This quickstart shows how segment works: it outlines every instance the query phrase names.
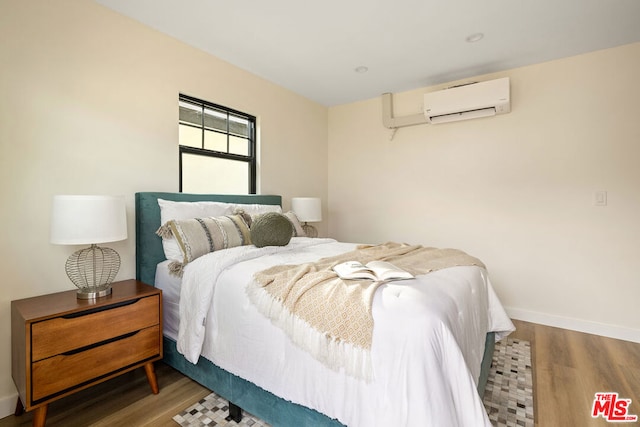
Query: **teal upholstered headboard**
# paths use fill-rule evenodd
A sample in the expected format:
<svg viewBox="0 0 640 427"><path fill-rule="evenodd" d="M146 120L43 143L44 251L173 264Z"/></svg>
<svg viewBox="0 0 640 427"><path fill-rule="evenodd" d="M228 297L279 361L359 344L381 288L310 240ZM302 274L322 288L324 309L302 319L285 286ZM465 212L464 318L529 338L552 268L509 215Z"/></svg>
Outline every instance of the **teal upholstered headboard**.
<svg viewBox="0 0 640 427"><path fill-rule="evenodd" d="M156 265L165 259L161 238L154 233L160 226L160 210L157 199L186 202L193 201L214 201L231 203L281 205L281 195L234 195L212 194L198 194L155 192L140 192L135 194L136 224L136 279L151 285L155 284Z"/></svg>

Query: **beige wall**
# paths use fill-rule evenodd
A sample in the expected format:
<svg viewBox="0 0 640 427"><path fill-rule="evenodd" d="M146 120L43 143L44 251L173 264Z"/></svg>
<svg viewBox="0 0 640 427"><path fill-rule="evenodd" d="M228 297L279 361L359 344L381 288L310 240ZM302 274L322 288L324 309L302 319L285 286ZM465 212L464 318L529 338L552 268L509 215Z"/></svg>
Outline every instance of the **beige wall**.
<svg viewBox="0 0 640 427"><path fill-rule="evenodd" d="M480 77L479 81L508 76L511 80L512 113L489 118L438 125L421 125L400 129L390 142L391 131L381 125L381 98L331 108L329 112L329 175L330 235L346 241L383 242L389 240L417 243L432 246L461 248L485 261L499 296L513 317L640 341L640 275L637 268L640 250L640 43ZM420 113L423 93L440 87L415 90L394 95L395 116ZM608 191L608 206L594 207L594 191Z"/></svg>
<svg viewBox="0 0 640 427"><path fill-rule="evenodd" d="M133 201L135 191L176 191L178 187L177 126L179 91L258 116L260 140L260 192L283 194L285 210L293 196L327 196L327 109L208 55L160 34L88 0L34 1L25 2L0 0L0 123L0 221L3 231L0 247L0 271L2 275L0 298L0 418L15 409L15 390L10 373L10 300L74 288L63 271L66 257L79 247L54 246L49 243L49 218L51 197L56 194L121 194L127 197L129 240L108 245L119 251L123 263L117 279L135 277ZM326 234L326 223L319 224L320 234Z"/></svg>

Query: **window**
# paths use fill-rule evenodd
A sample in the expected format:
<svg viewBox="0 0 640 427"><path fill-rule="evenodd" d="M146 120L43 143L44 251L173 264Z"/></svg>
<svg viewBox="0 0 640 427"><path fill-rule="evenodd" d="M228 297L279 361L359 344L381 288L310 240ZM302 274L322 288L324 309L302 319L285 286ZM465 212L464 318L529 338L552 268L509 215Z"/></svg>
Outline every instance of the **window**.
<svg viewBox="0 0 640 427"><path fill-rule="evenodd" d="M256 120L254 116L184 95L179 95L179 169L180 179L179 188L181 192L196 193L246 194L256 194Z"/></svg>

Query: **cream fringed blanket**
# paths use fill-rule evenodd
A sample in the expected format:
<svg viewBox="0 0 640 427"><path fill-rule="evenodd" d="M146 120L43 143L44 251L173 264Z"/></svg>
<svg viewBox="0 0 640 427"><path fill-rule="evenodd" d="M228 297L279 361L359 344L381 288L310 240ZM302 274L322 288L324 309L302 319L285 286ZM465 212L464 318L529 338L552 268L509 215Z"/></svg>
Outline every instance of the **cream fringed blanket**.
<svg viewBox="0 0 640 427"><path fill-rule="evenodd" d="M331 268L341 262L355 260L364 263L374 260L388 261L416 276L449 267L473 265L484 267L483 263L459 250L430 248L394 243L387 243L382 245L360 247L356 250L332 257L324 258L316 262L297 265L278 265L257 273L254 281L247 289L250 298L260 312L285 331L295 344L309 352L317 359L330 368L336 370L343 368L347 374L368 380L372 379L370 352L373 332L372 303L374 292L382 283L368 280L341 280Z"/></svg>

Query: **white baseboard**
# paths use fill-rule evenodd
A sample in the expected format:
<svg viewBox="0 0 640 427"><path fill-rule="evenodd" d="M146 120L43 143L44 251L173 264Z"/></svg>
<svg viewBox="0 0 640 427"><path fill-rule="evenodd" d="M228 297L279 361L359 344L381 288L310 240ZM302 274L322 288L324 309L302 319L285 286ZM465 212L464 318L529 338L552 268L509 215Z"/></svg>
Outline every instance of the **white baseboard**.
<svg viewBox="0 0 640 427"><path fill-rule="evenodd" d="M566 329L597 335L639 343L640 343L640 330L613 325L571 318L509 307L505 307L507 314L514 319Z"/></svg>
<svg viewBox="0 0 640 427"><path fill-rule="evenodd" d="M0 397L0 419L14 414L16 406L18 395L14 394L8 396Z"/></svg>

